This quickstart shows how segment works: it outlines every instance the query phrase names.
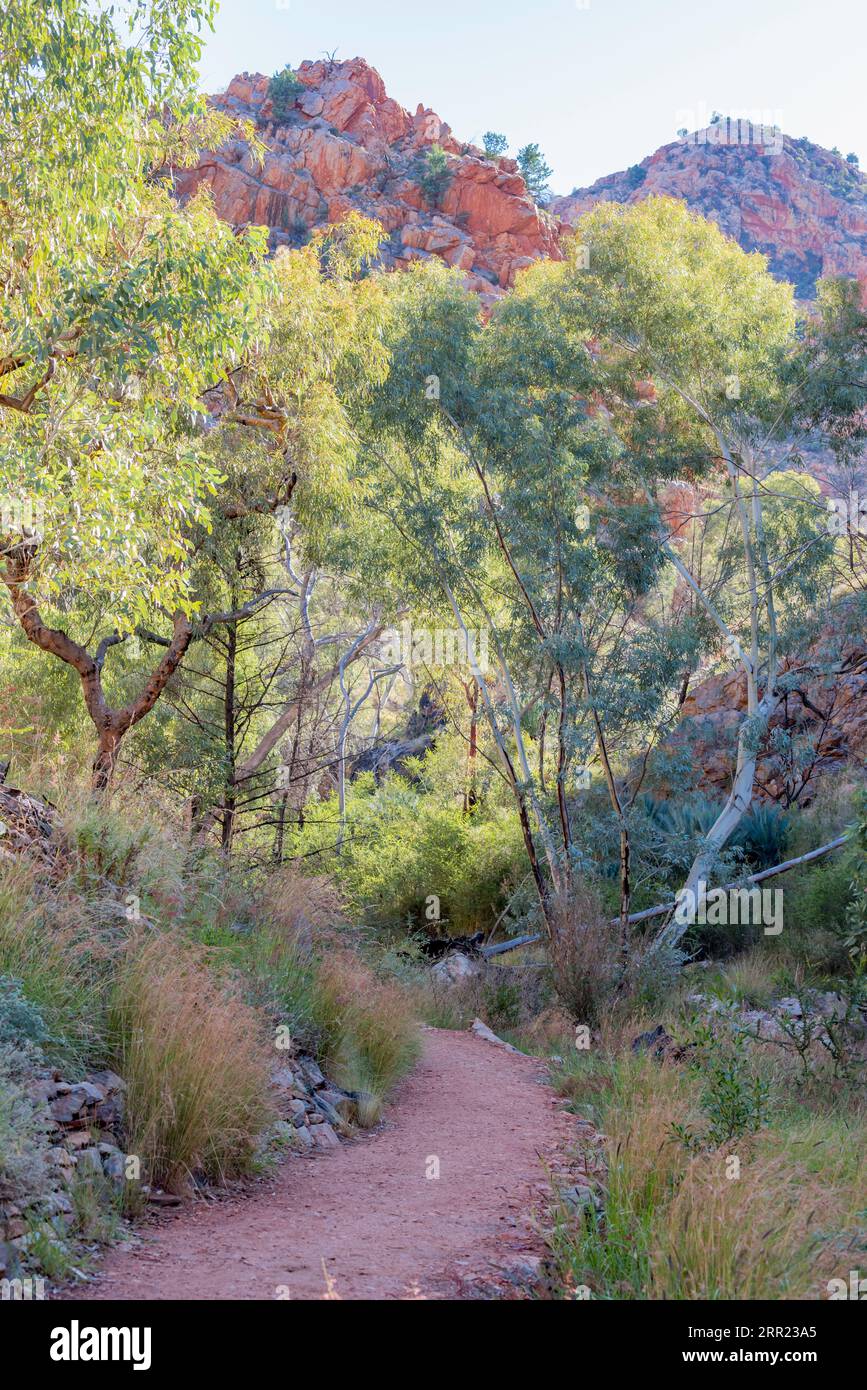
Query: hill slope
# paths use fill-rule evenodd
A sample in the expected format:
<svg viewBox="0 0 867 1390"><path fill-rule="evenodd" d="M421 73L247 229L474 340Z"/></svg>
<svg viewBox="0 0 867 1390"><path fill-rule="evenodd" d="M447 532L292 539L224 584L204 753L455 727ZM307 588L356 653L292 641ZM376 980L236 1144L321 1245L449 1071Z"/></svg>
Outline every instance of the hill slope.
<svg viewBox="0 0 867 1390"><path fill-rule="evenodd" d="M850 275L867 285L867 177L836 153L746 122L724 121L661 148L629 170L612 174L541 209L534 203L513 159L488 159L480 149L457 141L445 121L421 104L413 115L388 96L382 77L361 58L301 64L299 96L287 114L276 121L264 74L241 74L212 102L223 110L251 120L267 152L260 168L244 139L233 139L193 169L176 172L176 188L185 197L203 182L211 185L219 214L234 225L253 223L269 227L273 245L301 243L313 227L338 220L352 208L380 221L388 235L382 261L391 269L434 255L465 272L467 284L489 303L501 295L520 269L541 256L559 258L561 240L578 218L601 200L633 203L653 194L673 195L720 226L746 249L766 253L773 273L794 283L799 298L812 299L820 275ZM437 196L427 196L420 183L429 151L438 144L447 153L447 184Z"/></svg>
<svg viewBox="0 0 867 1390"><path fill-rule="evenodd" d="M867 177L846 160L803 139L769 135L768 129L731 121L662 147L632 169L610 175L553 202L551 210L569 225L600 201L636 202L656 193L682 198L692 209L715 221L746 250L766 253L772 273L793 282L800 299L813 298L816 280L823 275L849 275L867 285Z"/></svg>

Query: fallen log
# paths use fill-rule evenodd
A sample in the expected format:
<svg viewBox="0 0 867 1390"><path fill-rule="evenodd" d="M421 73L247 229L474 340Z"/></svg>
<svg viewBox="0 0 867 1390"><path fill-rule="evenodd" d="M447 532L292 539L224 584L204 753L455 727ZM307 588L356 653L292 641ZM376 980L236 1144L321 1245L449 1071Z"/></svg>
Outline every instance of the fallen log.
<svg viewBox="0 0 867 1390"><path fill-rule="evenodd" d="M714 891L728 892L749 885L754 885L803 865L814 861L844 846L849 840L848 834L844 834L823 846L764 870L748 876L742 880L731 882ZM482 948L481 955L488 958L543 940L543 933L526 935L513 940ZM652 918L674 912L678 904L675 900L628 915L627 921L631 924L636 924ZM610 918L611 925L618 925L620 917Z"/></svg>
<svg viewBox="0 0 867 1390"><path fill-rule="evenodd" d="M820 858L845 845L849 840L849 836L845 834L825 845L765 870L749 876L742 880L731 882L713 890L727 892L749 885L754 885ZM630 915L627 920L632 924L673 912L678 905L677 899ZM618 922L620 918L612 918L612 923Z"/></svg>
<svg viewBox="0 0 867 1390"><path fill-rule="evenodd" d="M481 948L481 955L485 958L490 958L526 945L538 942L544 939L543 933L529 935L525 935L512 940Z"/></svg>

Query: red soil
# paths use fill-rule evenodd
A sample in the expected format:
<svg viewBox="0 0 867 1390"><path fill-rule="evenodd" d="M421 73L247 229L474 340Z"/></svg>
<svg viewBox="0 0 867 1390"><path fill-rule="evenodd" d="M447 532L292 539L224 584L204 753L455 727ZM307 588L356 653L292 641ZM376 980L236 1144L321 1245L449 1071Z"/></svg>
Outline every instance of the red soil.
<svg viewBox="0 0 867 1390"><path fill-rule="evenodd" d="M574 1125L544 1081L540 1063L463 1033L425 1030L422 1059L397 1092L385 1122L377 1132L319 1157L287 1159L279 1174L250 1196L188 1207L147 1230L135 1246L110 1252L94 1285L67 1293L68 1298L144 1300L402 1299L420 1297L514 1296L514 1271L525 1274L544 1252L531 1220L548 1189L542 1162L555 1161ZM429 1178L433 1159L439 1159L439 1178Z"/></svg>

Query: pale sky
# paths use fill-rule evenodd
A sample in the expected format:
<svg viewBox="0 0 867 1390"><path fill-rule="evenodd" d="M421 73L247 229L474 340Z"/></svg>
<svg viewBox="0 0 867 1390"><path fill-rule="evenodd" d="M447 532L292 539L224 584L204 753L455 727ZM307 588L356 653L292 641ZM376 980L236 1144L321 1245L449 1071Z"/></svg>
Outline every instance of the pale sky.
<svg viewBox="0 0 867 1390"><path fill-rule="evenodd" d="M539 143L553 168L552 189L562 193L633 164L676 136L677 128L706 126L713 110L779 125L788 134L857 154L867 169L867 7L864 0L703 0L693 5L670 0L540 0L535 5L514 0L424 0L420 3L384 3L380 0L223 0L202 64L204 90L220 91L234 74L243 70L269 73L337 49L339 58L362 56L381 72L390 95L414 111L419 101L435 110L462 140L478 141L488 128L507 134L513 151L532 140Z"/></svg>

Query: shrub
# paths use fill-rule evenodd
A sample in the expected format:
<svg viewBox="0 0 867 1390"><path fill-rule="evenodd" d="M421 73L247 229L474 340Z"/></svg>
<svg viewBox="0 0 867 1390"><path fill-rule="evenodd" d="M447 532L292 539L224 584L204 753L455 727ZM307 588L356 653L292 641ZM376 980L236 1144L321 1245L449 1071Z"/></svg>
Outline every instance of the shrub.
<svg viewBox="0 0 867 1390"><path fill-rule="evenodd" d="M449 168L447 154L440 145L434 144L416 160L415 176L427 202L431 208L438 208L452 180L452 174Z"/></svg>
<svg viewBox="0 0 867 1390"><path fill-rule="evenodd" d="M622 973L619 927L611 924L594 889L586 881L575 885L569 894L557 900L552 908L550 958L555 991L567 1012L579 1023L596 1025L615 995Z"/></svg>
<svg viewBox="0 0 867 1390"><path fill-rule="evenodd" d="M21 860L0 865L0 974L18 981L18 998L37 1011L46 1032L39 1040L48 1061L74 1070L82 1070L101 1053L104 1018L104 992L110 946L101 941L95 955L84 905L67 885L41 886L36 871Z"/></svg>
<svg viewBox="0 0 867 1390"><path fill-rule="evenodd" d="M770 1087L765 1078L752 1066L745 1037L739 1033L722 1039L703 1022L695 1028L689 1044L691 1049L691 1065L699 1071L703 1084L700 1101L704 1117L704 1127L698 1131L683 1125L674 1125L673 1132L691 1152L699 1152L706 1148L716 1149L734 1140L756 1132L766 1123Z"/></svg>
<svg viewBox="0 0 867 1390"><path fill-rule="evenodd" d="M333 852L337 815L336 798L318 804L291 849L300 856L321 855L314 863L333 873L344 892L351 910L376 929L410 929L467 934L491 927L505 907L508 891L504 884L524 877L524 852L517 818L511 811L494 806L465 817L458 801L426 793L398 776L390 777L378 788L370 775L358 778L347 791L347 834L341 856ZM429 897L439 898L440 919L434 922L426 916Z"/></svg>
<svg viewBox="0 0 867 1390"><path fill-rule="evenodd" d="M271 100L274 119L277 123L284 123L293 109L299 96L304 92L305 87L291 67L287 66L271 78L268 88L268 96Z"/></svg>
<svg viewBox="0 0 867 1390"><path fill-rule="evenodd" d="M23 1041L37 1046L49 1040L49 1033L39 1010L23 996L21 981L9 976L0 976L0 1047L4 1044L15 1045Z"/></svg>
<svg viewBox="0 0 867 1390"><path fill-rule="evenodd" d="M535 1042L545 1030L539 1022L544 1013L550 1020L552 991L549 974L538 962L515 966L491 960L476 973L456 982L441 982L427 966L416 972L415 989L418 1011L430 1026L458 1030L467 1029L478 1016L498 1034L517 1032L522 1039Z"/></svg>
<svg viewBox="0 0 867 1390"><path fill-rule="evenodd" d="M743 818L731 842L732 846L739 846L752 867L757 871L772 867L785 860L790 836L790 820L776 805L755 805Z"/></svg>
<svg viewBox="0 0 867 1390"><path fill-rule="evenodd" d="M785 885L785 940L779 944L819 976L847 973L852 964L847 951L848 921L854 898L852 885L855 868L853 856L844 849L819 864L794 871Z"/></svg>
<svg viewBox="0 0 867 1390"><path fill-rule="evenodd" d="M128 1149L140 1157L152 1181L182 1190L193 1172L220 1179L249 1169L259 1137L269 1121L269 1058L260 1017L224 982L215 981L200 954L160 933L135 942L119 971L111 1000L110 1023L116 1063L127 1084Z"/></svg>

